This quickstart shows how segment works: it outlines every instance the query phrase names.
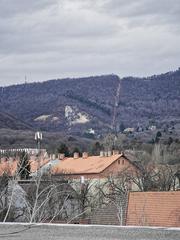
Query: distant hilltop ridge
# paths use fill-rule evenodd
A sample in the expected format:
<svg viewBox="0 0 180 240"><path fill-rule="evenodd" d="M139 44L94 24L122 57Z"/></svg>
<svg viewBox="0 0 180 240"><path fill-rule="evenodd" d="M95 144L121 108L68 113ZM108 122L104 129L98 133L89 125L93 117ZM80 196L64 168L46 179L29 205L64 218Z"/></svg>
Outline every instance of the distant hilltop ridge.
<svg viewBox="0 0 180 240"><path fill-rule="evenodd" d="M73 134L101 134L114 127L118 132L122 126L127 127L146 126L150 122L154 122L158 125L167 124L171 122L180 123L180 68L176 71L144 78L132 77L126 77L121 79L116 75L106 75L94 77L79 78L71 79L51 80L44 82L29 83L4 87L0 87L0 107L2 114L0 116L1 127L14 128L18 129L22 127L28 128L39 129L49 131L60 131ZM9 121L8 125L3 124L3 114L9 115L26 125L15 127L13 122Z"/></svg>
<svg viewBox="0 0 180 240"><path fill-rule="evenodd" d="M118 76L121 80L132 79L139 79L143 80L154 79L157 77L165 75L173 75L179 72L180 70L180 66L177 70L173 71L169 71L165 73L159 74L155 74L144 77L133 76L131 75L122 77L118 75L113 73L111 74L94 75L90 76L80 77L73 77L55 78L42 81L34 81L21 83L5 85L6 86L0 86L0 92L3 89L11 87L15 87L25 85L38 84L42 84L54 81L66 81L70 80L70 81L88 80L94 78L99 78L111 76Z"/></svg>
<svg viewBox="0 0 180 240"><path fill-rule="evenodd" d="M111 76L119 76L116 74L111 73L113 74L108 74L96 75L81 77L72 77L56 78L50 79L42 81L33 81L29 82L25 81L24 83L19 83L6 85L4 86L0 86L1 91L6 88L12 87L16 87L24 85L38 84L42 84L50 82L63 81L71 81L88 80L94 78L99 78Z"/></svg>

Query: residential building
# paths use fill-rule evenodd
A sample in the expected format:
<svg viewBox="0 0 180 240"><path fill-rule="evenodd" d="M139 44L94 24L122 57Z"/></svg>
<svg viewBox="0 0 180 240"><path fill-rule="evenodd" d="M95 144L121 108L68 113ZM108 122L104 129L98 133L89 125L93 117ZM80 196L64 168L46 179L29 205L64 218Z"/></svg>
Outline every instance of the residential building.
<svg viewBox="0 0 180 240"><path fill-rule="evenodd" d="M59 163L55 165L52 169L52 174L55 175L65 175L71 178L78 179L76 178L95 179L100 179L105 178L111 175L117 175L121 172L125 172L126 171L131 172L135 172L138 170L136 165L127 158L123 153L118 154L120 153L119 152L114 150L112 154L110 150L109 152L101 152L99 156L88 156L88 153L83 153L82 157L79 157L79 154L77 153L74 154L74 157L69 158L65 158L61 157Z"/></svg>
<svg viewBox="0 0 180 240"><path fill-rule="evenodd" d="M128 203L127 216L126 225L141 226L150 226L173 227L180 227L180 191L171 191L165 192L161 191L163 192L130 192L129 194Z"/></svg>

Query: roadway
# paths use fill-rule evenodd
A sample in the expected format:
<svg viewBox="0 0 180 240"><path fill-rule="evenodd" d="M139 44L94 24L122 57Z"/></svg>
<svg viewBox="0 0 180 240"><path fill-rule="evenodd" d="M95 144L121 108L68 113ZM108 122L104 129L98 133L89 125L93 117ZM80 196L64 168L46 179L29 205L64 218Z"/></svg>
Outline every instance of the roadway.
<svg viewBox="0 0 180 240"><path fill-rule="evenodd" d="M6 223L4 224L0 223L0 240L7 240L5 239L12 240L71 240L117 240L151 240L149 239L156 240L180 240L180 228L175 229L169 228L163 228L129 227L107 226L85 225L69 225L47 224L36 224L32 225L28 224L10 224Z"/></svg>

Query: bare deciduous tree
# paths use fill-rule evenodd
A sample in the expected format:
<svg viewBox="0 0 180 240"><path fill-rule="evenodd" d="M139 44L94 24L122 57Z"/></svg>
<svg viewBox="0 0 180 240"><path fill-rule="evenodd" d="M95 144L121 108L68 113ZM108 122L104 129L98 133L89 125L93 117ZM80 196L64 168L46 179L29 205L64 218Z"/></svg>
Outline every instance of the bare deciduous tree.
<svg viewBox="0 0 180 240"><path fill-rule="evenodd" d="M172 166L166 164L162 165L151 162L142 161L137 164L139 170L137 170L135 174L127 174L129 175L129 179L138 187L139 191L150 191L154 190L159 191L166 191L175 190L176 186L176 172Z"/></svg>
<svg viewBox="0 0 180 240"><path fill-rule="evenodd" d="M75 192L74 196L77 201L76 215L68 222L70 222L75 219L81 218L82 219L83 219L89 216L95 208L97 205L97 196L95 192L96 189L95 186L97 184L95 181L88 179L86 179L83 183L80 181L75 180L71 182L71 185L75 191Z"/></svg>
<svg viewBox="0 0 180 240"><path fill-rule="evenodd" d="M131 187L131 182L129 181L129 177L126 173L125 171L124 171L115 176L113 175L110 176L106 178L104 182L99 186L99 190L101 195L102 203L100 204L105 204L105 205L110 203L114 205L116 207L117 211L117 216L119 220L119 224L122 225L124 224L126 210L127 198L129 190Z"/></svg>

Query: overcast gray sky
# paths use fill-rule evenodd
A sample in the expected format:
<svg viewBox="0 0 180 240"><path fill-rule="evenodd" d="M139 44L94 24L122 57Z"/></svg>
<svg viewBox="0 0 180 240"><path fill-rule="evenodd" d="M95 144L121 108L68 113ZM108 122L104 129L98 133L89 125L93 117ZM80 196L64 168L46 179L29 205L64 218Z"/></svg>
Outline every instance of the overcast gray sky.
<svg viewBox="0 0 180 240"><path fill-rule="evenodd" d="M137 76L145 76L164 72L177 69L180 65L180 0L0 0L0 86L25 82L25 75L27 82L40 81L57 78L85 76L116 73L121 77L130 75Z"/></svg>

